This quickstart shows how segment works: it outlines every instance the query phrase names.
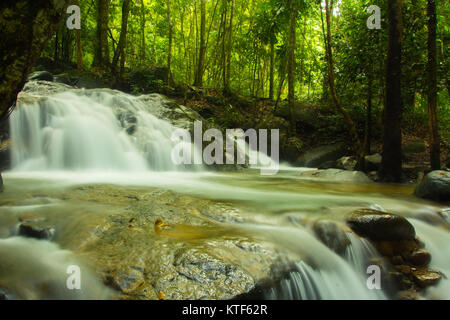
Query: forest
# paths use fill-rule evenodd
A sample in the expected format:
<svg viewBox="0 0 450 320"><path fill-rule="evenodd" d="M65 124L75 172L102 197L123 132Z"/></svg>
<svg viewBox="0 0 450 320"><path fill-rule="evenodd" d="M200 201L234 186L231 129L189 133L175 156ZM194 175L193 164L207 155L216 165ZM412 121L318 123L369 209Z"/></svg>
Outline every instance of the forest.
<svg viewBox="0 0 450 320"><path fill-rule="evenodd" d="M0 2L0 197L0 300L89 299L136 300L432 300L450 299L450 147L449 22L450 5L442 0L5 0ZM179 317L177 309L166 304L164 313Z"/></svg>

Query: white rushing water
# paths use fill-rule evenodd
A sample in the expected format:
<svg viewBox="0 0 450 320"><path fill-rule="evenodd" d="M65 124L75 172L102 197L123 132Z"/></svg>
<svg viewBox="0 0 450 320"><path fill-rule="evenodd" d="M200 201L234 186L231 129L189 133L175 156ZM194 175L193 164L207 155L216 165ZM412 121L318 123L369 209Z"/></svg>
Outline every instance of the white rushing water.
<svg viewBox="0 0 450 320"><path fill-rule="evenodd" d="M149 112L150 107L135 97L114 91L103 91L87 92L79 90L63 92L43 98L31 105L19 105L11 115L12 161L13 168L17 171L68 170L112 171L155 171L168 170L172 171L183 170L183 166L176 166L171 159L171 153L176 142L171 140L172 133L176 128L166 121L158 118ZM185 147L192 148L192 144Z"/></svg>

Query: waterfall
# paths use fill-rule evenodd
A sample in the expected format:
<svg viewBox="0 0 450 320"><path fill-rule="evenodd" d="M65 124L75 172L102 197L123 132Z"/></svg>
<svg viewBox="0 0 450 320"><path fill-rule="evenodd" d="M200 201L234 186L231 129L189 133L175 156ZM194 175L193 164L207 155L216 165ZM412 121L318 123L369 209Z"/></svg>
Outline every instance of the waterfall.
<svg viewBox="0 0 450 320"><path fill-rule="evenodd" d="M40 98L32 104L19 104L10 117L11 136L13 141L12 152L12 165L15 170L24 171L66 170L105 171L178 171L186 168L174 164L171 159L171 151L175 144L171 139L172 132L177 128L167 121L160 119L150 112L158 109L158 99L145 99L110 90L71 90ZM192 148L191 144L184 148Z"/></svg>
<svg viewBox="0 0 450 320"><path fill-rule="evenodd" d="M386 299L384 291L380 289L369 289L367 285L367 277L366 270L359 265L355 265L341 257L323 244L302 226L296 228L290 227L260 226L245 226L245 228L257 233L285 248L297 253L304 258L295 264L295 269L291 271L286 279L282 279L276 286L263 292L264 298L269 299L295 300L340 299L353 299L357 300Z"/></svg>

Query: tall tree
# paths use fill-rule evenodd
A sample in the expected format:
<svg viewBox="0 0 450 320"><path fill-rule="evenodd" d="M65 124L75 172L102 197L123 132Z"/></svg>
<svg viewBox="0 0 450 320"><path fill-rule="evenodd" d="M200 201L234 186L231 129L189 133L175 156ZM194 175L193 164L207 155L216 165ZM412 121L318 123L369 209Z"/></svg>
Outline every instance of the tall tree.
<svg viewBox="0 0 450 320"><path fill-rule="evenodd" d="M76 57L77 55L77 69L80 73L82 71L83 67L83 58L82 49L81 34L81 30L79 29L75 29L75 37L77 52ZM79 6L79 0L76 0L74 1L75 5Z"/></svg>
<svg viewBox="0 0 450 320"><path fill-rule="evenodd" d="M110 61L108 38L109 9L110 0L97 0L97 22L96 37L94 57L93 62L93 66L102 68L109 67Z"/></svg>
<svg viewBox="0 0 450 320"><path fill-rule="evenodd" d="M119 76L119 79L121 79L124 71L125 57L125 51L127 40L127 33L128 21L130 6L130 0L123 0L122 7L122 16L121 29L119 41L116 49L114 55L112 63L112 70L114 74ZM120 72L118 69L119 57L120 59Z"/></svg>
<svg viewBox="0 0 450 320"><path fill-rule="evenodd" d="M145 7L144 0L140 0L140 19L141 17L140 26L141 38L140 57L140 62L141 66L145 61L146 55L146 50L145 31L145 22L146 24Z"/></svg>
<svg viewBox="0 0 450 320"><path fill-rule="evenodd" d="M382 161L379 174L381 180L387 182L401 182L403 178L402 167L402 140L401 125L402 113L401 82L401 63L402 41L402 32L403 28L402 21L402 0L388 0L388 22L389 24L386 81L385 85L386 89L386 97L384 113L384 127L383 142Z"/></svg>
<svg viewBox="0 0 450 320"><path fill-rule="evenodd" d="M206 51L206 0L201 0L201 11L200 34L200 47L196 73L195 77L194 86L203 86L203 74L205 65Z"/></svg>
<svg viewBox="0 0 450 320"><path fill-rule="evenodd" d="M360 169L364 169L364 152L363 147L361 143L354 123L346 109L341 104L336 91L335 85L334 64L331 43L331 20L332 10L329 3L329 0L325 0L326 24L326 35L325 33L322 10L321 12L322 24L323 35L325 40L326 54L328 70L328 83L333 103L337 110L343 117L347 127L349 131L350 137L352 141L352 148L354 153L357 158L358 162L358 166Z"/></svg>
<svg viewBox="0 0 450 320"><path fill-rule="evenodd" d="M295 108L295 81L294 77L295 67L295 58L296 36L296 23L298 12L297 1L289 1L289 9L290 13L289 20L289 35L288 58L288 100L290 116L290 125L291 135L294 135L296 132L296 123L294 110Z"/></svg>
<svg viewBox="0 0 450 320"><path fill-rule="evenodd" d="M437 110L437 61L436 54L437 56L436 39L436 27L437 23L436 14L436 5L435 0L428 0L427 3L428 29L428 40L427 44L428 50L427 78L428 86L428 102L429 124L430 150L430 162L432 170L440 170L440 142L438 129Z"/></svg>
<svg viewBox="0 0 450 320"><path fill-rule="evenodd" d="M170 0L166 0L167 10L167 17L169 29L169 33L168 37L169 43L167 57L167 63L168 73L169 83L171 83L173 79L172 76L171 66L172 56L172 52L173 32L173 28L171 12L171 5Z"/></svg>

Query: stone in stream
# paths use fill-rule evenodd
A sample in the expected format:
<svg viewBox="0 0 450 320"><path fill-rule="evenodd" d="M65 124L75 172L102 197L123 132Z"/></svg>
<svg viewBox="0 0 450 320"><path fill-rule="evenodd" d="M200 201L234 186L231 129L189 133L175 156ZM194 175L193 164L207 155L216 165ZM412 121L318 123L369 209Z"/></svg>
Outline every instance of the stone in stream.
<svg viewBox="0 0 450 320"><path fill-rule="evenodd" d="M28 77L28 81L30 81L35 80L33 81L39 80L44 81L48 81L52 82L54 79L53 75L50 72L46 71L38 71L33 73Z"/></svg>
<svg viewBox="0 0 450 320"><path fill-rule="evenodd" d="M355 157L351 156L346 156L339 158L336 162L336 168L350 171L354 171L357 165L357 161Z"/></svg>
<svg viewBox="0 0 450 320"><path fill-rule="evenodd" d="M306 178L315 179L332 182L358 183L370 183L371 181L367 176L367 175L360 171L352 171L337 169L328 169L324 170L319 170L303 171L298 174L302 178Z"/></svg>
<svg viewBox="0 0 450 320"><path fill-rule="evenodd" d="M380 154L379 153L375 153L377 154L369 155L365 156L365 161L366 171L377 171L379 168L381 164L382 158Z"/></svg>
<svg viewBox="0 0 450 320"><path fill-rule="evenodd" d="M412 275L415 282L421 287L425 287L436 284L441 278L441 276L439 272L425 268L413 268L411 272Z"/></svg>
<svg viewBox="0 0 450 320"><path fill-rule="evenodd" d="M347 224L358 234L371 240L378 241L390 241L415 240L415 230L411 223L405 218L397 215L370 209L360 209L351 213L347 218Z"/></svg>
<svg viewBox="0 0 450 320"><path fill-rule="evenodd" d="M38 225L31 222L24 222L19 225L18 234L21 236L39 239L49 240L54 237L55 230L53 227L45 226Z"/></svg>
<svg viewBox="0 0 450 320"><path fill-rule="evenodd" d="M450 172L445 171L441 170L436 170L427 174L424 178L419 184L416 188L414 194L418 197L431 200L442 202L450 202Z"/></svg>
<svg viewBox="0 0 450 320"><path fill-rule="evenodd" d="M335 161L347 153L347 148L345 144L341 143L337 143L335 144L318 147L306 152L298 158L296 165L306 167L319 167L323 163L330 161Z"/></svg>
<svg viewBox="0 0 450 320"><path fill-rule="evenodd" d="M313 226L313 230L321 242L334 251L339 254L345 253L346 249L350 243L350 241L347 236L346 233L336 222L327 220L320 220L315 222Z"/></svg>

